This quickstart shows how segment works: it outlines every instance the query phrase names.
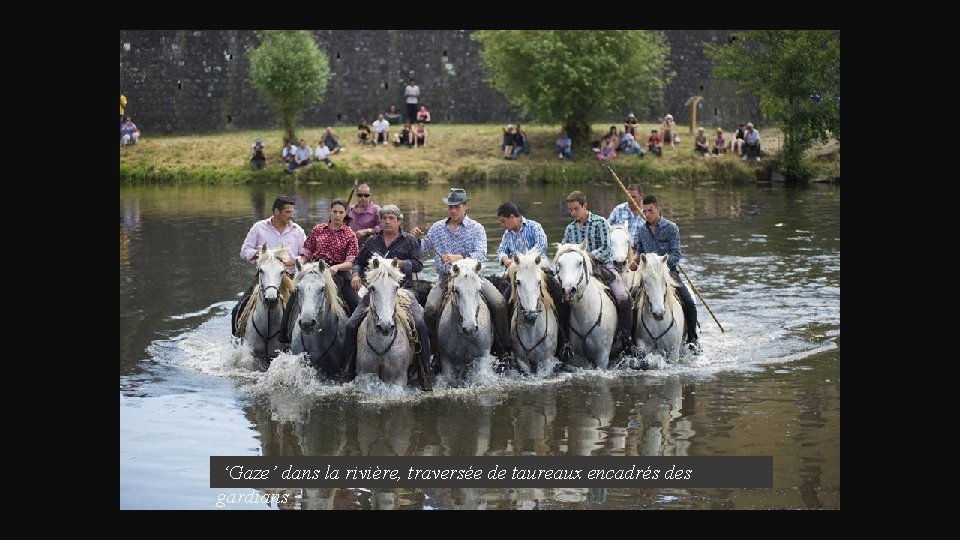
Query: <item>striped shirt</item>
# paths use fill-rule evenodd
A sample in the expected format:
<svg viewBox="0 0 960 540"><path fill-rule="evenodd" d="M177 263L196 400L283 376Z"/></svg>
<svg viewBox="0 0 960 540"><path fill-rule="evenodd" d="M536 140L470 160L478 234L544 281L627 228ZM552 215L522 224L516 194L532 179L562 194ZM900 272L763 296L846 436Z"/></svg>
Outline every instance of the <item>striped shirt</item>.
<svg viewBox="0 0 960 540"><path fill-rule="evenodd" d="M438 274L444 275L450 273L450 264L441 263L441 255L450 253L457 254L483 262L486 258L487 240L485 229L480 223L465 216L461 224L452 230L447 226L450 218L439 220L433 224L426 235L421 241L421 254L426 254L431 250L435 252L435 261Z"/></svg>
<svg viewBox="0 0 960 540"><path fill-rule="evenodd" d="M538 249L541 254L546 256L547 244L547 238L542 226L536 221L521 217L522 222L518 233L508 229L504 233L497 253L499 262L505 256L511 256L515 253L522 254L534 248Z"/></svg>
<svg viewBox="0 0 960 540"><path fill-rule="evenodd" d="M678 226L674 223L661 216L656 229L656 233L651 232L649 225L642 228L634 247L636 251L643 253L656 253L660 255L668 255L667 264L671 271L676 271L677 266L681 259L680 234Z"/></svg>
<svg viewBox="0 0 960 540"><path fill-rule="evenodd" d="M626 202L616 206L612 211L608 219L610 225L621 224L626 224L630 233L631 241L635 242L638 234L646 222L642 214L636 216L630 207L630 203Z"/></svg>
<svg viewBox="0 0 960 540"><path fill-rule="evenodd" d="M609 222L601 216L588 212L587 224L582 227L576 219L566 227L562 243L570 243L579 244L586 240L588 249L598 263L603 264L611 261L611 246Z"/></svg>

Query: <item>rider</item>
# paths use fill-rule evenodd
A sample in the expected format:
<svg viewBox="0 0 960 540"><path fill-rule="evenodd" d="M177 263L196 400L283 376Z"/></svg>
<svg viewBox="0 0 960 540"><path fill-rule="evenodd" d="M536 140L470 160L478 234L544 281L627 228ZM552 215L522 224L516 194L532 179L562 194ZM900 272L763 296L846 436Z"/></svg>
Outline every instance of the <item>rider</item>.
<svg viewBox="0 0 960 540"><path fill-rule="evenodd" d="M583 192L573 191L566 199L569 211L574 220L566 227L562 243L578 244L587 241L587 249L592 255L597 265L605 267L606 272L598 272L604 279L616 299L620 335L623 351L630 352L634 351L632 340L632 302L620 275L614 268L611 255L610 226L608 221L601 216L594 214L587 209L587 197ZM561 327L566 328L569 323L569 311L564 310L561 321Z"/></svg>
<svg viewBox="0 0 960 540"><path fill-rule="evenodd" d="M498 251L499 262L508 270L513 263L513 255L525 253L531 249L537 249L546 261L548 240L542 225L536 221L522 216L516 204L509 202L505 202L498 207L497 213L500 224L505 230ZM556 306L561 306L561 289L554 276L553 270L548 267L543 267L547 280L547 286ZM507 280L505 297L508 301L511 294L511 284ZM563 337L558 338L558 348L564 344L559 342Z"/></svg>
<svg viewBox="0 0 960 540"><path fill-rule="evenodd" d="M610 225L623 224L627 225L632 241L636 238L645 223L643 212L634 213L630 200L614 207L609 216L608 220ZM633 183L628 186L627 190L631 199L636 203L637 207L641 206L644 196L643 189L639 184Z"/></svg>
<svg viewBox="0 0 960 540"><path fill-rule="evenodd" d="M402 261L401 269L406 275L401 285L412 293L412 274L420 272L424 266L420 257L420 246L418 241L412 234L402 231L403 214L396 205L388 204L379 209L379 222L382 230L369 236L353 262L351 284L352 290L359 291L361 284L361 278L371 256L376 253L383 257ZM415 322L421 349L420 360L426 379L421 378L421 388L425 391L433 390L429 362L431 351L429 336L422 309L414 293L411 305L411 313ZM350 360L356 349L357 331L368 310L370 294L366 294L353 312L346 326L344 337L343 351L354 351L347 354L348 363L342 378L351 378L355 375L352 367L356 364Z"/></svg>
<svg viewBox="0 0 960 540"><path fill-rule="evenodd" d="M350 287L350 270L353 266L353 261L359 250L356 236L352 229L345 224L345 220L347 209L345 201L338 198L330 202L330 218L328 223L317 223L304 242L300 254L301 261L310 262L323 259L328 263L349 312L354 311L359 302L359 298L356 291Z"/></svg>
<svg viewBox="0 0 960 540"><path fill-rule="evenodd" d="M295 203L293 198L287 195L280 195L273 203L272 216L263 220L255 222L247 234L240 251L240 258L247 261L255 262L263 244L267 244L268 249L275 249L283 246L287 247L287 258L284 262L285 270L291 278L296 272L295 259L300 252L305 241L305 234L302 228L293 221L294 207ZM232 334L237 336L236 317L239 309L249 298L255 285L259 283L256 273L253 282L233 309L232 322Z"/></svg>
<svg viewBox="0 0 960 540"><path fill-rule="evenodd" d="M425 234L418 226L412 230L413 234L421 240L421 253L425 254L434 250L438 278L429 293L424 310L425 319L431 332L436 332L443 297L447 287L451 263L467 258L471 258L482 262L486 259L487 241L485 229L481 224L466 215L469 198L464 189L452 187L447 197L441 200L447 205L449 217L435 222ZM488 279L483 279L481 293L492 312L497 336L496 341L501 351L502 359L506 359L510 351L506 303L502 295Z"/></svg>
<svg viewBox="0 0 960 540"><path fill-rule="evenodd" d="M635 240L635 248L638 254L630 264L631 270L637 270L640 253L656 253L660 255L668 255L667 263L672 277L680 286L676 289L682 302L687 334L688 347L694 352L700 351L697 333L697 311L692 295L679 277L678 266L681 258L680 235L678 226L673 222L662 217L659 199L651 194L643 199L643 207L646 223Z"/></svg>

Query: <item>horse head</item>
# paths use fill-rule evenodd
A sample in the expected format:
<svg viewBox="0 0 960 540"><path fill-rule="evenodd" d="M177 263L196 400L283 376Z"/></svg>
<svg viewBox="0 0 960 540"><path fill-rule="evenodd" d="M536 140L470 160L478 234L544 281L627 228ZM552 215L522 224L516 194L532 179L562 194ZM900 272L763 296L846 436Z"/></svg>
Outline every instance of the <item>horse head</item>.
<svg viewBox="0 0 960 540"><path fill-rule="evenodd" d="M276 305L281 295L281 288L284 271L284 257L287 253L287 247L282 247L272 250L267 248L267 244L264 243L259 253L257 264L258 277L260 288L260 294L263 300L270 306Z"/></svg>
<svg viewBox="0 0 960 540"><path fill-rule="evenodd" d="M541 255L538 250L534 249L522 255L513 253L513 263L509 270L512 292L511 300L527 324L534 323L543 311L544 305L544 298L550 298L545 289L546 285L544 273L540 266L541 260Z"/></svg>
<svg viewBox="0 0 960 540"><path fill-rule="evenodd" d="M629 230L627 226L623 224L611 225L610 231L611 245L611 257L618 272L622 272L626 264L632 256L632 238Z"/></svg>
<svg viewBox="0 0 960 540"><path fill-rule="evenodd" d="M298 271L294 280L295 294L300 304L300 311L298 322L301 331L307 335L320 329L321 317L321 311L341 304L337 292L337 288L324 260L303 265L297 264Z"/></svg>
<svg viewBox="0 0 960 540"><path fill-rule="evenodd" d="M452 301L458 315L459 329L463 334L473 336L479 328L478 320L481 298L482 278L480 274L482 262L469 258L452 263L451 274L448 285L448 292L452 294Z"/></svg>
<svg viewBox="0 0 960 540"><path fill-rule="evenodd" d="M401 264L399 260L393 259L386 259L375 253L369 261L366 276L368 293L370 297L369 306L374 318L374 322L378 332L385 335L395 331L394 315L396 310L398 292L403 275L400 269Z"/></svg>
<svg viewBox="0 0 960 540"><path fill-rule="evenodd" d="M641 260L638 270L641 274L643 283L644 293L650 306L651 312L655 320L659 321L663 320L666 308L666 300L669 294L673 294L673 290L677 285L670 274L667 263L668 255L660 256L654 253L641 253Z"/></svg>
<svg viewBox="0 0 960 540"><path fill-rule="evenodd" d="M564 300L568 302L578 301L582 298L592 272L592 262L585 242L579 245L573 244L561 244L555 257L556 271L556 276L563 292Z"/></svg>

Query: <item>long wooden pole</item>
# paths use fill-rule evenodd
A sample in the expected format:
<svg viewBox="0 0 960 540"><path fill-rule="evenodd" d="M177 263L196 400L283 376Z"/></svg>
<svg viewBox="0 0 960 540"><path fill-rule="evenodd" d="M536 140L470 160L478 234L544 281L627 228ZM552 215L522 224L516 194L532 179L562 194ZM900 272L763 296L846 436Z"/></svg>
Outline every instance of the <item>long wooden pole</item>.
<svg viewBox="0 0 960 540"><path fill-rule="evenodd" d="M725 331L714 313L702 296L688 275L678 263L677 267L681 273L685 276L692 289L697 296L706 308L720 329L723 334ZM625 194L630 205L636 212L643 212L640 207L632 197L626 187L612 168L609 165L603 164L611 173L617 184Z"/></svg>

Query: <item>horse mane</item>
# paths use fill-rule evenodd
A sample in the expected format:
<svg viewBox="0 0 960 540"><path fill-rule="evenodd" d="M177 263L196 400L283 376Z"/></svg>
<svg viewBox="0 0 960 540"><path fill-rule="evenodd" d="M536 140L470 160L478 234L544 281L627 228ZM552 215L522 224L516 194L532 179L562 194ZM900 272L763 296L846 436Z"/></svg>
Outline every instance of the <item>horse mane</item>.
<svg viewBox="0 0 960 540"><path fill-rule="evenodd" d="M538 249L533 248L524 254L518 254L520 262L511 265L508 271L511 287L511 295L510 302L516 305L518 301L517 296L516 278L515 275L520 264L531 264L535 261L536 257L541 255ZM547 285L547 279L550 279L539 265L537 265L541 275L540 286L540 295L545 308L557 312L554 302Z"/></svg>
<svg viewBox="0 0 960 540"><path fill-rule="evenodd" d="M244 306L237 318L237 331L240 337L244 337L247 321L248 321L259 302L260 284L257 282L251 292L250 298ZM281 284L279 288L279 294L281 305L285 308L290 297L294 289L294 281L290 278L288 273L284 270L281 277Z"/></svg>
<svg viewBox="0 0 960 540"><path fill-rule="evenodd" d="M413 294L408 290L402 288L398 290L397 301L397 307L401 309L395 309L395 318L399 324L403 326L409 335L411 335L416 326L411 313L411 303L417 301L413 299ZM425 339L421 335L418 339Z"/></svg>
<svg viewBox="0 0 960 540"><path fill-rule="evenodd" d="M339 297L338 288L331 273L325 269L321 272L318 261L302 266L301 270L296 274L292 287L296 289L302 278L308 274L318 274L324 282L324 294L326 295L328 304L334 312L338 319L343 319L347 318L344 301Z"/></svg>

